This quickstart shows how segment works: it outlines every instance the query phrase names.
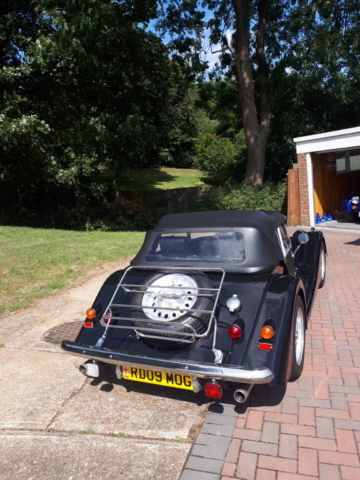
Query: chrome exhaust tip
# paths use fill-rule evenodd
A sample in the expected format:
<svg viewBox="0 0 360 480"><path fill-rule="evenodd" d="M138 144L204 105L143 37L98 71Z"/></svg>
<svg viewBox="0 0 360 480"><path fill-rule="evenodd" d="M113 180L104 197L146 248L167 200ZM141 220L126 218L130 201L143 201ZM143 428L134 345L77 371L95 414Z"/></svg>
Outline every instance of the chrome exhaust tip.
<svg viewBox="0 0 360 480"><path fill-rule="evenodd" d="M236 402L241 403L245 403L247 400L250 394L253 387L253 384L248 384L250 385L247 385L243 388L239 388L234 391L234 398Z"/></svg>
<svg viewBox="0 0 360 480"><path fill-rule="evenodd" d="M79 371L84 375L90 377L95 378L99 377L99 366L98 362L90 360L79 366Z"/></svg>

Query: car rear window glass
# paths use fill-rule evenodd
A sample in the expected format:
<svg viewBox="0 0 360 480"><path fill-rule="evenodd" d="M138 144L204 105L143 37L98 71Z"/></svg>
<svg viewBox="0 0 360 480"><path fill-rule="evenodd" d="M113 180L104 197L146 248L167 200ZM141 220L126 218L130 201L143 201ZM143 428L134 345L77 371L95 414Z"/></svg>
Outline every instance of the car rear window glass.
<svg viewBox="0 0 360 480"><path fill-rule="evenodd" d="M246 258L245 249L245 242L243 233L239 232L193 232L189 233L177 233L161 234L157 235L146 255L145 260L151 262L155 261L160 262L166 262L190 260L194 262L205 262L226 263L235 262L238 264L244 262Z"/></svg>

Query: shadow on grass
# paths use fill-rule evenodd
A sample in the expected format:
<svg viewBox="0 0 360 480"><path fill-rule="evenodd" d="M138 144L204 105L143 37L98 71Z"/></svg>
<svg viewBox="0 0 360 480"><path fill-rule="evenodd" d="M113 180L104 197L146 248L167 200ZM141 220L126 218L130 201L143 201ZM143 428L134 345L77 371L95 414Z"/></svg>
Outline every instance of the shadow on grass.
<svg viewBox="0 0 360 480"><path fill-rule="evenodd" d="M124 173L123 177L116 183L116 187L120 190L142 191L155 190L164 190L164 185L161 189L161 185L168 184L167 188L176 188L171 186L171 183L175 183L179 176L179 175L167 173L169 172L154 168L148 168L146 169L131 169L128 173ZM104 169L96 180L97 183L111 183L115 181L115 175L113 171L109 169Z"/></svg>

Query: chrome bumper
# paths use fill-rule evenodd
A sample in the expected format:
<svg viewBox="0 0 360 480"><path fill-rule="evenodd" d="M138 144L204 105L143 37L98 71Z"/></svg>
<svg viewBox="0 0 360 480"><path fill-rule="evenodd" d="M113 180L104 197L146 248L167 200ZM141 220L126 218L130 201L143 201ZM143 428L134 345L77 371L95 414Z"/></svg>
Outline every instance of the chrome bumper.
<svg viewBox="0 0 360 480"><path fill-rule="evenodd" d="M105 363L130 367L148 369L202 378L224 380L233 382L253 384L265 384L271 382L275 375L266 367L248 369L243 367L239 367L230 365L217 365L209 363L203 363L199 362L195 363L183 361L163 359L132 354L127 352L106 350L98 347L78 344L64 340L61 345L62 349L71 354L89 359L90 358Z"/></svg>

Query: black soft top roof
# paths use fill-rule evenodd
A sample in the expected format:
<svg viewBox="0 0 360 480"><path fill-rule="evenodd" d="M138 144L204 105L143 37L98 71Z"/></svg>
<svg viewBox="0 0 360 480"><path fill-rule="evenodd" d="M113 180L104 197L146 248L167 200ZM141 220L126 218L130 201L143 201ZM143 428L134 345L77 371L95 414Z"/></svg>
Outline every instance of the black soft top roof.
<svg viewBox="0 0 360 480"><path fill-rule="evenodd" d="M146 256L154 241L162 234L176 232L206 232L221 231L226 232L239 231L243 233L245 241L246 259L242 264L226 264L219 259L216 263L212 262L196 263L187 260L176 263L176 266L207 268L220 267L230 272L247 273L254 273L274 268L282 258L282 253L276 232L276 228L286 221L286 217L278 212L266 211L208 211L206 212L198 212L168 215L161 218L154 230L147 233L142 247L130 264L134 266L152 266L156 267L167 266L173 267L174 263L162 263L147 261Z"/></svg>
<svg viewBox="0 0 360 480"><path fill-rule="evenodd" d="M237 211L228 210L224 211L213 211L197 212L177 214L167 215L161 218L154 230L206 228L208 229L241 228L255 228L260 230L264 233L273 236L273 230L281 225L287 219L284 215L278 212L272 211Z"/></svg>

